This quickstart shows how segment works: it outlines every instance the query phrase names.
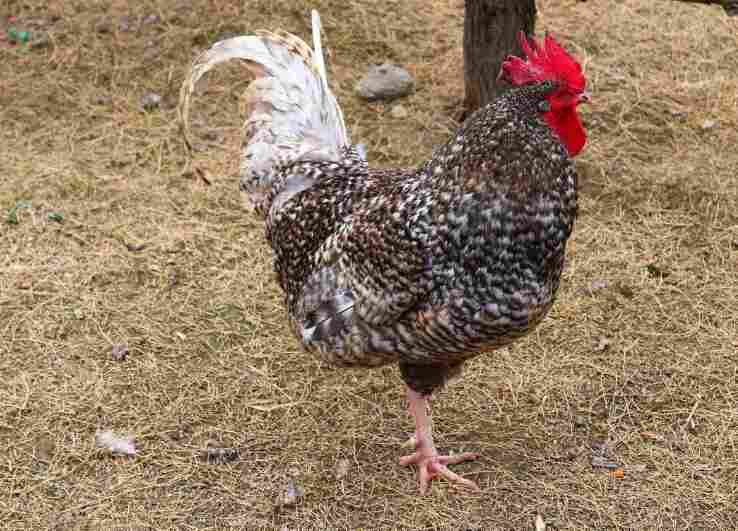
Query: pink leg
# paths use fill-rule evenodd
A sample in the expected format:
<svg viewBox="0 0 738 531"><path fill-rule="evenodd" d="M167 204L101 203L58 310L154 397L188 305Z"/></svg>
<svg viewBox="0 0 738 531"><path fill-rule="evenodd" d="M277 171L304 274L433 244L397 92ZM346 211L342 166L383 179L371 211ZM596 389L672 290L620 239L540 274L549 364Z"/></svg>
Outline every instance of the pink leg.
<svg viewBox="0 0 738 531"><path fill-rule="evenodd" d="M428 406L427 399L420 394L408 388L409 413L414 417L416 426L415 439L415 446L416 450L413 454L400 458L400 464L404 466L416 464L419 471L420 494L424 495L432 479L441 476L452 482L457 483L471 490L480 491L479 487L475 483L456 474L445 466L455 464L478 458L477 454L471 453L464 453L452 456L439 456L433 442L431 420L428 414Z"/></svg>

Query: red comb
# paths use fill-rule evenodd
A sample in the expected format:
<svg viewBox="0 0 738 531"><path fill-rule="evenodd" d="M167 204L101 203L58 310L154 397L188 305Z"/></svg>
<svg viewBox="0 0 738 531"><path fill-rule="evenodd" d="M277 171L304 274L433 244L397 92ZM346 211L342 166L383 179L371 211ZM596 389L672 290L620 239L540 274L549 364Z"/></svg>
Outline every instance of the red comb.
<svg viewBox="0 0 738 531"><path fill-rule="evenodd" d="M519 85L548 80L555 80L566 84L570 88L576 91L584 90L586 83L580 64L551 36L547 34L542 45L533 38L529 41L521 30L519 37L521 47L527 59L525 60L515 56L511 56L503 63L502 68L514 85Z"/></svg>

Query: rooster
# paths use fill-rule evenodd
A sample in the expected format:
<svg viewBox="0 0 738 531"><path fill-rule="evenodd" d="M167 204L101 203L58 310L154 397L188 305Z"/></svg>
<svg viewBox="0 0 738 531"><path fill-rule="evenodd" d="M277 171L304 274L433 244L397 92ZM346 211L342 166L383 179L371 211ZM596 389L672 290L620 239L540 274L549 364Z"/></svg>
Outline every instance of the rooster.
<svg viewBox="0 0 738 531"><path fill-rule="evenodd" d="M417 465L421 495L437 476L475 491L479 486L449 470L448 466L477 458L476 454L440 455L434 446L428 399L472 357L489 352L527 334L544 318L554 301L565 260L565 248L577 214L577 178L572 160L587 140L576 107L589 99L580 64L549 35L542 43L519 36L526 58L507 57L499 76L513 86L497 100L472 114L451 138L415 169L375 169L368 166L362 149L350 142L340 107L328 86L321 44L320 18L312 11L313 48L291 33L263 31L218 42L196 59L182 87L179 113L186 141L189 137L187 121L194 85L213 65L238 58L255 77L246 94L249 108L241 164L241 190L247 192L256 212L265 219L266 237L274 252L274 268L284 295L291 328L304 348L333 366L367 368L397 363L407 390L409 411L415 420L414 453L400 459L400 465Z"/></svg>

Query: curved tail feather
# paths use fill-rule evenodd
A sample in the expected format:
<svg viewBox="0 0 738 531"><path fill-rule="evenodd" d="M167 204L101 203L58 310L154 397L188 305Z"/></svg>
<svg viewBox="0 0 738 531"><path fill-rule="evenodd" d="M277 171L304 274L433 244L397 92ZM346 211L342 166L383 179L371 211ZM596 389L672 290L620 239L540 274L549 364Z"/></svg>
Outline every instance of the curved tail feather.
<svg viewBox="0 0 738 531"><path fill-rule="evenodd" d="M284 32L257 31L254 35L236 37L218 42L197 57L183 83L180 94L179 117L186 143L190 146L188 121L191 100L197 81L214 66L232 59L239 59L255 78L246 92L248 114L244 127L245 139L241 157L241 189L250 193L252 201L257 207L268 193L280 166L300 159L311 160L339 160L350 142L340 107L328 86L321 44L319 13L312 11L313 49L297 36Z"/></svg>

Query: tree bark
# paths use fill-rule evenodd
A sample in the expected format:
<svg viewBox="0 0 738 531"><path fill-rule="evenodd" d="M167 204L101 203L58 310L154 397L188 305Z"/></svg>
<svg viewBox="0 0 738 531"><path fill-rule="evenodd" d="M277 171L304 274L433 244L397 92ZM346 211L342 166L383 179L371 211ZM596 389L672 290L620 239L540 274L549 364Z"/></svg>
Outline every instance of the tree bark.
<svg viewBox="0 0 738 531"><path fill-rule="evenodd" d="M467 114L494 100L501 90L497 83L497 77L504 59L511 54L518 55L522 54L517 35L520 30L529 35L534 33L536 10L535 0L465 0L464 49L465 94L465 109Z"/></svg>

